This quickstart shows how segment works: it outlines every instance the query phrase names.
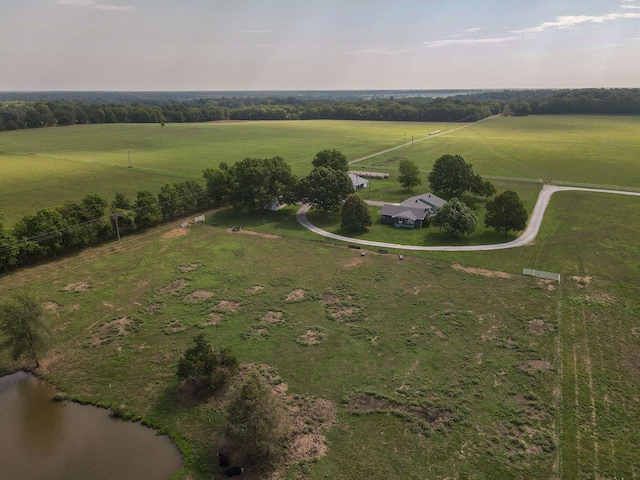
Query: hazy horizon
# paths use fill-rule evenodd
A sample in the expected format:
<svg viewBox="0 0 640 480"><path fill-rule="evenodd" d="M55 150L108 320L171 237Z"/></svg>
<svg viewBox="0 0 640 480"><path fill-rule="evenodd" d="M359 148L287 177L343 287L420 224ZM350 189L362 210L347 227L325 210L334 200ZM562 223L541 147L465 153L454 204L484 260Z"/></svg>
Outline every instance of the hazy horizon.
<svg viewBox="0 0 640 480"><path fill-rule="evenodd" d="M115 92L419 90L471 90L601 88L632 88L640 85L640 0L528 2L524 0L494 0L482 4L469 0L447 2L362 0L313 2L305 0L241 0L223 3L215 2L147 0L2 0L0 7L0 60L5 67L0 73L0 91L111 91Z"/></svg>

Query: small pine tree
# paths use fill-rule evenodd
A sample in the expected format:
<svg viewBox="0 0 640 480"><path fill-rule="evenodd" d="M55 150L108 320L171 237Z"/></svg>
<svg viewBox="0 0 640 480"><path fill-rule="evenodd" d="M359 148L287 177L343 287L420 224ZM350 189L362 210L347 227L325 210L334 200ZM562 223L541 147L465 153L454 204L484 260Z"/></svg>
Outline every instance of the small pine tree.
<svg viewBox="0 0 640 480"><path fill-rule="evenodd" d="M193 339L195 346L188 348L185 352L184 356L179 360L177 374L178 378L183 379L190 378L204 387L210 390L214 390L225 384L237 368L238 364L238 360L232 353L229 347L218 349L213 348L206 338L204 333L200 333Z"/></svg>
<svg viewBox="0 0 640 480"><path fill-rule="evenodd" d="M365 230L372 225L373 221L367 204L355 193L348 196L342 206L341 211L341 227L351 231L360 232Z"/></svg>
<svg viewBox="0 0 640 480"><path fill-rule="evenodd" d="M241 385L233 393L230 401L226 408L227 421L223 431L226 438L238 450L257 463L268 465L272 463L283 454L286 436L289 426L289 419L283 406L273 390L259 373L254 370L246 377Z"/></svg>

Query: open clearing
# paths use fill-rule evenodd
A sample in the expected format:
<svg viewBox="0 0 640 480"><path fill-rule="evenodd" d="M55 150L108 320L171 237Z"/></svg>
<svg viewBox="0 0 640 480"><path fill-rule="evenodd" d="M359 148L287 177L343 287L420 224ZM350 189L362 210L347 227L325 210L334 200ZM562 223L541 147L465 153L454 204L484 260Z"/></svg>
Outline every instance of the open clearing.
<svg viewBox="0 0 640 480"><path fill-rule="evenodd" d="M41 363L44 375L73 397L115 406L167 429L187 455L188 468L179 475L183 479L206 479L216 474L214 440L223 418L215 399L190 406L179 401L175 376L177 361L197 333L204 332L216 346L230 345L243 363L262 365L280 379L293 406L317 405L293 447L312 461L283 465L286 478L335 479L438 478L638 478L640 474L640 250L640 198L572 191L553 198L535 241L526 247L492 252L413 252L401 261L394 255L365 255L341 245L326 244L297 224L292 210L240 216L224 211L209 216L207 225L192 226L186 236L163 236L176 226L169 226L0 277L0 297L20 291L35 296L45 304L54 344ZM637 164L627 162L624 152L634 152L638 139L624 145L614 134L609 148L621 156L620 168L603 164L600 172L578 169L579 152L559 166L571 143L560 141L550 175L567 170L567 179L640 187ZM499 149L517 137L523 150L518 177L533 164L543 168L547 159L533 159L525 125L528 120L535 140L540 130L549 133L537 117L504 126L509 119L483 122L478 129L504 128L486 139L474 137L477 158L488 158L487 144ZM520 275L523 267L562 273L560 286ZM471 139L448 146L468 145L462 153L482 175L489 164L475 160ZM637 124L637 119L614 117L610 130ZM9 371L20 366L0 351L0 370ZM229 234L226 230L235 225L269 236ZM584 126L603 126L607 117L585 117ZM474 126L454 135L476 135ZM445 134L430 146L450 141ZM511 161L496 154L497 164Z"/></svg>

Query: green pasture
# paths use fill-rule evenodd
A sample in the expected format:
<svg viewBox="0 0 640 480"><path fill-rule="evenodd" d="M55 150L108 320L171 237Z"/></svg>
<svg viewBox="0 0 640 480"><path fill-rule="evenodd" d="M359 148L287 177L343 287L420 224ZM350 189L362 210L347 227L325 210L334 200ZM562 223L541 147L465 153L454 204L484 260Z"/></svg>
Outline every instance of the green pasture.
<svg viewBox="0 0 640 480"><path fill-rule="evenodd" d="M231 345L241 361L265 364L276 370L292 395L309 395L329 400L337 406L335 424L321 432L327 437L327 457L288 468L287 478L487 478L632 478L638 472L640 417L640 305L640 261L639 198L565 191L553 198L539 238L529 247L495 252L411 252L400 262L396 255L367 254L321 240L297 225L289 210L239 217L222 210L180 236L170 225L72 256L0 277L0 296L28 292L45 302L54 345L42 361L42 373L70 396L113 407L166 429L183 448L191 464L178 478L208 479L216 472L213 442L223 419L214 399L194 407L179 403L175 394L177 360L196 333L205 332L214 345ZM561 285L519 275L523 266L562 273ZM303 346L296 340L310 328L324 332L320 345ZM274 238L228 232L233 225L278 237ZM267 325L262 318L268 312L282 312L283 323ZM120 334L109 324L126 317L133 327ZM0 370L9 371L20 366L0 352ZM370 399L374 410L353 410L353 400ZM305 290L303 299L286 300L293 290ZM235 312L220 307L222 301L238 302ZM217 325L207 325L211 313L219 315ZM432 416L419 416L416 406ZM194 292L209 292L209 299Z"/></svg>
<svg viewBox="0 0 640 480"><path fill-rule="evenodd" d="M531 116L518 118L495 117L475 124L457 124L331 121L243 122L195 124L108 124L36 129L0 133L0 209L9 227L26 214L79 199L89 193L97 193L112 199L115 192L121 192L132 198L138 190L158 191L164 183L190 179L200 179L203 168L218 166L220 162L232 163L247 157L268 157L279 155L289 162L297 175L303 176L310 170L312 157L321 149L334 148L343 151L350 161L415 140L412 145L354 164L352 169L373 169L387 171L393 174L397 171L397 158L406 157L418 163L423 172L423 188L428 188L426 177L436 158L447 153L462 155L478 173L496 181L500 178L571 182L640 188L640 119L636 117L614 116ZM385 194L383 199L396 201L403 195L397 183L391 181L379 187ZM433 130L441 130L444 135L428 136Z"/></svg>
<svg viewBox="0 0 640 480"><path fill-rule="evenodd" d="M343 244L318 237L297 224L292 206L280 211L242 214L227 208L207 215L207 224L182 230L171 224L0 277L0 299L18 292L35 295L45 306L53 343L42 362L42 374L72 397L112 407L165 429L183 450L189 463L179 479L202 479L216 476L214 441L224 419L215 398L198 405L181 404L175 395L177 360L196 334L203 331L215 346L230 345L241 361L264 364L276 370L291 395L313 396L331 401L336 407L335 423L318 431L326 436L327 456L287 468L285 478L387 479L637 478L640 473L640 247L640 197L580 192L555 193L537 239L527 247L491 252L405 252L405 259L369 251L365 257ZM11 224L21 216L15 212L26 203L30 212L95 192L111 197L114 191L156 190L164 182L198 177L202 168L251 156L283 156L301 176L309 169L312 155L323 148L339 148L351 159L404 143L404 132L446 130L460 125L329 122L276 122L187 125L105 125L0 133L0 208ZM630 117L562 116L514 118L496 117L357 164L393 173L388 181L372 181L370 198L396 202L421 191L405 192L395 181L397 155L417 161L423 171L423 188L433 161L444 153L462 154L479 174L492 177L498 190L515 189L530 212L541 186L536 179L640 188L640 118ZM446 241L435 228L407 231L376 224L362 238L402 243ZM520 275L524 267L561 273L560 285ZM340 231L337 215L309 217L327 230ZM505 241L505 236L480 228L472 242ZM299 338L309 330L322 332L320 344L303 346ZM0 351L0 374L21 367ZM270 324L263 319L268 312L280 312L282 322ZM303 299L286 300L296 290L305 290ZM231 226L241 226L244 233L229 233ZM132 168L128 168L127 148L131 150Z"/></svg>

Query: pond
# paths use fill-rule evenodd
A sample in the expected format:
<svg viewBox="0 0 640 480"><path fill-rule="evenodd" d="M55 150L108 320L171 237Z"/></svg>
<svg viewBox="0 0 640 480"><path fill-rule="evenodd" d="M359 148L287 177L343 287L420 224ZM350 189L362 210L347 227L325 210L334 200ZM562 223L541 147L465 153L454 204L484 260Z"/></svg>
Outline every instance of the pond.
<svg viewBox="0 0 640 480"><path fill-rule="evenodd" d="M182 458L179 451L167 436L157 436L154 431L139 424L111 417L109 410L72 403L52 401L57 391L49 384L22 371L0 378L0 465L2 478L28 480L104 480L139 480L167 480L182 467Z"/></svg>

